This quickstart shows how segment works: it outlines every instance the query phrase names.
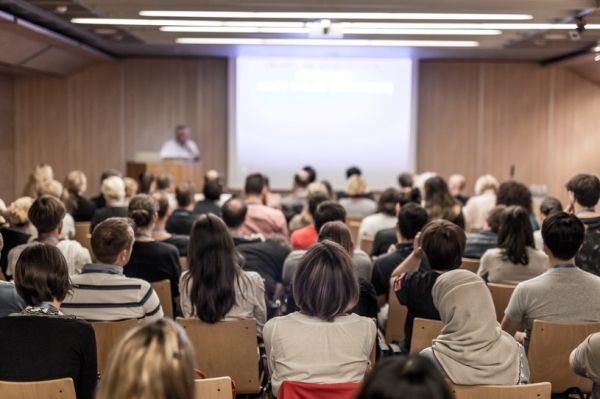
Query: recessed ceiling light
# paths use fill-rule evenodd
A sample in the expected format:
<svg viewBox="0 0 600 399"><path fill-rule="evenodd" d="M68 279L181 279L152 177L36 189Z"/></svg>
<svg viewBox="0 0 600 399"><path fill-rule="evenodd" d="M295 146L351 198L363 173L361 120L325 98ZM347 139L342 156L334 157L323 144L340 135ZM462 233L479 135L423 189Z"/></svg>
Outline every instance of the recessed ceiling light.
<svg viewBox="0 0 600 399"><path fill-rule="evenodd" d="M477 41L436 41L414 40L351 40L346 39L342 40L330 39L269 39L247 38L177 38L176 42L182 44L197 44L220 45L280 45L303 46L349 46L372 47L476 47L480 45Z"/></svg>

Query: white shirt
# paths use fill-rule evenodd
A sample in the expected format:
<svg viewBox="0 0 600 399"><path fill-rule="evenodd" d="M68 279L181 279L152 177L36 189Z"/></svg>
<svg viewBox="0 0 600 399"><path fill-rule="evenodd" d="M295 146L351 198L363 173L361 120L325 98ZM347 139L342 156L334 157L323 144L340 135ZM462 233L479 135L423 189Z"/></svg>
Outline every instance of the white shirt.
<svg viewBox="0 0 600 399"><path fill-rule="evenodd" d="M166 142L162 147L160 153L160 158L163 159L168 158L191 159L198 158L200 155L198 148L195 142L191 140L186 141L185 145L181 145L178 141L173 139Z"/></svg>
<svg viewBox="0 0 600 399"><path fill-rule="evenodd" d="M374 237L378 231L384 229L388 229L396 226L397 222L397 217L384 214L385 213L381 212L365 217L362 221L358 231L358 242L356 245L356 247L360 248L363 236L369 236Z"/></svg>
<svg viewBox="0 0 600 399"><path fill-rule="evenodd" d="M73 240L61 240L56 245L66 259L68 266L70 275L80 274L82 269L85 264L91 263L91 257L89 251L78 242ZM20 245L14 248L9 252L8 257L7 275L13 276L17 261L22 252L28 247L32 245L37 245L41 243L35 241L30 243Z"/></svg>
<svg viewBox="0 0 600 399"><path fill-rule="evenodd" d="M481 229L489 212L496 206L496 194L491 188L480 195L472 197L469 199L463 209L463 213L466 221L466 231L471 231L475 229Z"/></svg>

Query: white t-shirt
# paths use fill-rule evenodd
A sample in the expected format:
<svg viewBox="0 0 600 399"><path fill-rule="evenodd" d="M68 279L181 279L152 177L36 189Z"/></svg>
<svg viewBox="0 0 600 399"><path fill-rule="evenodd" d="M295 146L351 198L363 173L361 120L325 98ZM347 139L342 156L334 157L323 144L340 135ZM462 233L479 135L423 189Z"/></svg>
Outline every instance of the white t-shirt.
<svg viewBox="0 0 600 399"><path fill-rule="evenodd" d="M82 269L85 264L91 263L91 257L89 251L78 242L73 240L61 240L56 245L66 259L68 266L70 275L80 274ZM38 245L38 242L33 242L31 243L23 244L13 248L8 255L7 275L13 276L16 264L19 257L25 248L32 245Z"/></svg>
<svg viewBox="0 0 600 399"><path fill-rule="evenodd" d="M183 146L178 141L173 139L166 142L162 147L160 153L160 158L163 159L167 158L190 159L198 158L200 155L198 148L195 142L189 139Z"/></svg>
<svg viewBox="0 0 600 399"><path fill-rule="evenodd" d="M482 256L477 274L483 278L488 282L492 283L514 285L538 276L542 274L548 270L548 256L541 251L527 246L526 250L529 261L528 265L514 264L508 260L503 260L501 254L502 250L499 248L488 249Z"/></svg>

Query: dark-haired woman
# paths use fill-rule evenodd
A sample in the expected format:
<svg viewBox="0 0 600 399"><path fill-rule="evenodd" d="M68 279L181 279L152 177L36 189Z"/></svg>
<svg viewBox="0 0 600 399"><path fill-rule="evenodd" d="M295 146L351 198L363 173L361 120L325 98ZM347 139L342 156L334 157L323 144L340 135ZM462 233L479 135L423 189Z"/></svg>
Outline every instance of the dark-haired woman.
<svg viewBox="0 0 600 399"><path fill-rule="evenodd" d="M257 334L261 334L267 317L264 282L258 273L242 271L243 260L236 250L234 242L224 222L218 217L212 214L207 214L199 217L193 225L190 237L190 242L187 259L189 270L182 274L180 283L181 293L181 302L183 313L186 318L197 318L206 323L215 323L221 321L255 318L257 323Z"/></svg>
<svg viewBox="0 0 600 399"><path fill-rule="evenodd" d="M481 259L478 275L488 282L494 283L514 285L537 276L545 272L548 267L548 258L546 254L535 248L533 233L528 211L520 206L510 206L501 213L500 225L498 235L498 248L487 250Z"/></svg>
<svg viewBox="0 0 600 399"><path fill-rule="evenodd" d="M440 176L434 176L425 181L424 189L425 208L429 216L430 221L441 219L445 219L455 224L463 229L465 228L465 221L460 202L450 193L448 186L444 179Z"/></svg>

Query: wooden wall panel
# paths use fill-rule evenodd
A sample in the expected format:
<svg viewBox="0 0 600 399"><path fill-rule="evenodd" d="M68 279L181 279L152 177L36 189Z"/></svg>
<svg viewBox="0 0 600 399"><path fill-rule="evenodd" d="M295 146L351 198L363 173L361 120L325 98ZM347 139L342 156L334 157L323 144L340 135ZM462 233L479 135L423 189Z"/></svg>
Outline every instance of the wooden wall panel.
<svg viewBox="0 0 600 399"><path fill-rule="evenodd" d="M12 77L8 76L0 76L0 199L7 201L11 200L16 196L15 187L15 170L14 166L15 158L14 121L14 81Z"/></svg>

